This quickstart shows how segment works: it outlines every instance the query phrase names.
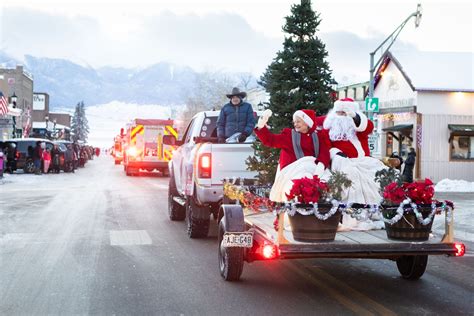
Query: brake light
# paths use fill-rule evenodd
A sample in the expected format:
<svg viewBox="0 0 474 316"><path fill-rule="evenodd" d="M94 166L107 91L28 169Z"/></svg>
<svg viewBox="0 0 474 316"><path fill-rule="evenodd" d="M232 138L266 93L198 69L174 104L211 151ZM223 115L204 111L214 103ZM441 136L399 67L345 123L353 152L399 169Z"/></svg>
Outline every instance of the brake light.
<svg viewBox="0 0 474 316"><path fill-rule="evenodd" d="M464 256L465 252L465 245L462 243L454 243L454 247L456 250L455 256L462 257L460 256Z"/></svg>
<svg viewBox="0 0 474 316"><path fill-rule="evenodd" d="M273 259L277 257L279 252L277 246L272 244L265 244L262 249L262 254L265 259Z"/></svg>
<svg viewBox="0 0 474 316"><path fill-rule="evenodd" d="M198 165L198 177L201 178L211 178L212 172L212 164L211 153L204 153L199 156Z"/></svg>
<svg viewBox="0 0 474 316"><path fill-rule="evenodd" d="M21 155L20 152L17 151L16 154L16 159L19 159Z"/></svg>

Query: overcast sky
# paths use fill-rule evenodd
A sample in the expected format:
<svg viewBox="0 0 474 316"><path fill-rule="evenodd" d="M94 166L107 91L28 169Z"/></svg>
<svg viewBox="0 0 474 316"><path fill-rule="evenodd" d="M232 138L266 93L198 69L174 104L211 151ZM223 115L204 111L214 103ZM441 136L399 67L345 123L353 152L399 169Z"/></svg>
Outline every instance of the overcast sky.
<svg viewBox="0 0 474 316"><path fill-rule="evenodd" d="M49 1L2 0L0 15L0 49L18 59L27 54L39 57L63 58L95 67L107 65L129 67L145 66L164 61L190 66L197 70L225 70L251 72L259 77L281 48L284 35L281 30L285 16L289 15L291 5L299 1L266 0L214 1L105 0ZM319 13L322 20L317 34L326 43L330 64L337 79L354 77L358 80L368 76L369 53L403 21L408 15L416 10L417 1L399 0L348 1L313 1L313 8ZM470 0L456 1L422 1L423 13L420 27L416 29L411 20L400 35L393 49L407 51L473 51L473 4Z"/></svg>

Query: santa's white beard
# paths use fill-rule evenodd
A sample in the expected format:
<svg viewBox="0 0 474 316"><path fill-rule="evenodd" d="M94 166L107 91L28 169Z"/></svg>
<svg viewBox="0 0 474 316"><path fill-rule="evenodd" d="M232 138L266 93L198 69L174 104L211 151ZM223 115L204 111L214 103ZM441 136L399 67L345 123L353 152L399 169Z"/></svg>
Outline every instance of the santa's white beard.
<svg viewBox="0 0 474 316"><path fill-rule="evenodd" d="M349 140L353 139L356 135L355 124L352 118L348 116L344 116L338 115L334 112L330 112L327 116L323 124L324 128L329 130L329 137L331 141L338 141Z"/></svg>

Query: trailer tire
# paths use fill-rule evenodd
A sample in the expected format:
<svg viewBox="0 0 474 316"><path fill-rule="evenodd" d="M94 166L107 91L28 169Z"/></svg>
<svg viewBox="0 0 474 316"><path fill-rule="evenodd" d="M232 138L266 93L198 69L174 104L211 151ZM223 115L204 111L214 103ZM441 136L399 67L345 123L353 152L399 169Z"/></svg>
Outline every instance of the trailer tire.
<svg viewBox="0 0 474 316"><path fill-rule="evenodd" d="M226 220L224 216L219 222L218 235L218 251L219 267L221 276L227 281L238 281L240 278L243 271L244 261L244 248L232 247L226 248L222 246L223 236L226 231L226 226L225 224Z"/></svg>
<svg viewBox="0 0 474 316"><path fill-rule="evenodd" d="M428 260L428 255L417 255L413 256L403 256L396 259L397 267L401 275L404 279L415 280L419 279L424 273L426 269Z"/></svg>
<svg viewBox="0 0 474 316"><path fill-rule="evenodd" d="M179 195L177 190L174 176L171 176L169 181L168 198L168 214L171 221L182 221L185 219L186 215L186 209L174 200L174 197Z"/></svg>
<svg viewBox="0 0 474 316"><path fill-rule="evenodd" d="M186 200L186 215L187 229L187 233L190 238L203 238L208 236L209 229L210 223L210 215L207 207L199 206L196 202L194 196L188 196ZM207 218L197 217L196 215L207 211ZM196 212L198 214L192 214Z"/></svg>

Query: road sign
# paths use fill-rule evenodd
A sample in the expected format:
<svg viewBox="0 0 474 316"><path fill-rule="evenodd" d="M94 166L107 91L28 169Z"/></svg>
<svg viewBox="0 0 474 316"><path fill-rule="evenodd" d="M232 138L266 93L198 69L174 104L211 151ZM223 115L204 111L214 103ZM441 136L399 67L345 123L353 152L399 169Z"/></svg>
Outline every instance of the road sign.
<svg viewBox="0 0 474 316"><path fill-rule="evenodd" d="M379 112L379 98L366 98L365 103L366 107L366 111L369 112Z"/></svg>

